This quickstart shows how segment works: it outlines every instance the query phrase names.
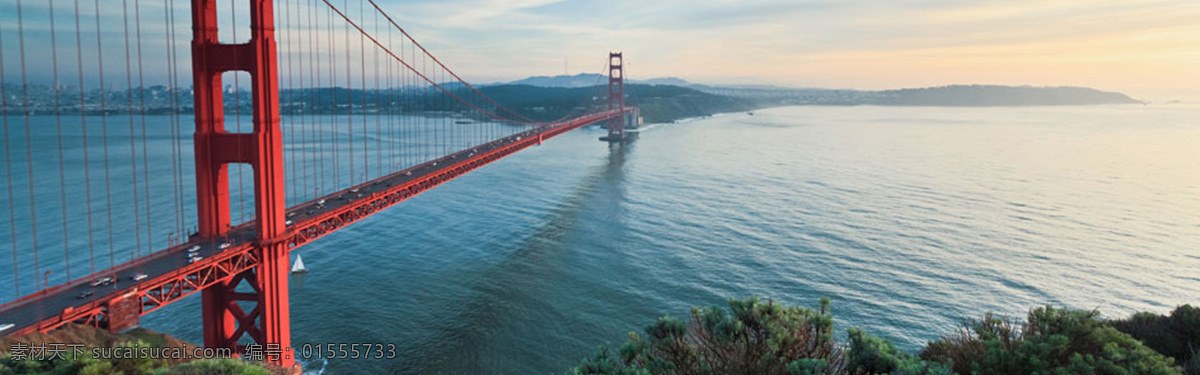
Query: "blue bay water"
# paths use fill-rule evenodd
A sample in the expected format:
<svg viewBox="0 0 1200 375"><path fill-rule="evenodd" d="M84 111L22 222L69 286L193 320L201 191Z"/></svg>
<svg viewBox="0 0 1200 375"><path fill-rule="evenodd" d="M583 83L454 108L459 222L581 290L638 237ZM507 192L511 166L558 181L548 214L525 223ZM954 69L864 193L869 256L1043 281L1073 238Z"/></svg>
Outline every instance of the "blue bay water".
<svg viewBox="0 0 1200 375"><path fill-rule="evenodd" d="M397 359L308 361L307 368L332 373L558 373L587 356L599 343L616 343L662 314L685 315L691 306L723 305L725 298L757 295L787 304L814 307L823 295L832 298L838 330L859 326L913 351L967 318L990 311L1019 316L1043 303L1099 311L1115 317L1143 310L1163 312L1179 304L1200 301L1200 106L1179 105L997 108L788 107L649 126L635 143L614 150L595 140L602 132L594 128L573 132L476 171L298 250L311 273L291 278L292 335L295 346L348 342L396 344ZM196 343L201 341L199 298L189 298L143 318L143 325ZM2 260L0 278L7 284L12 260Z"/></svg>

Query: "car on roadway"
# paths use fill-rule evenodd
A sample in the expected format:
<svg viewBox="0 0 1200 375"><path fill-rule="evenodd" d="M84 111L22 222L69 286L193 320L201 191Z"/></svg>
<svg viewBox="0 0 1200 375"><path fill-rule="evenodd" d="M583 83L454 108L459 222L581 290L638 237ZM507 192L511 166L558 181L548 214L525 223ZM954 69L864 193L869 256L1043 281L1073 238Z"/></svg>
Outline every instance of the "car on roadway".
<svg viewBox="0 0 1200 375"><path fill-rule="evenodd" d="M189 254L190 253L197 252L200 250L201 250L201 246L197 245L195 245L188 249Z"/></svg>
<svg viewBox="0 0 1200 375"><path fill-rule="evenodd" d="M218 245L218 249L222 249L220 250L226 249L230 247L230 244L226 242L227 243L220 243L222 244Z"/></svg>
<svg viewBox="0 0 1200 375"><path fill-rule="evenodd" d="M115 282L113 278L111 277L103 277L105 278L100 278L93 281L91 284L92 287L104 286L111 285Z"/></svg>
<svg viewBox="0 0 1200 375"><path fill-rule="evenodd" d="M93 293L91 290L87 290L80 293L75 297L78 299L84 299L93 295Z"/></svg>
<svg viewBox="0 0 1200 375"><path fill-rule="evenodd" d="M8 330L14 327L16 325L11 323L7 323L5 324L0 324L0 332L3 332Z"/></svg>
<svg viewBox="0 0 1200 375"><path fill-rule="evenodd" d="M194 263L203 259L204 258L200 256L196 256L189 259L189 264Z"/></svg>
<svg viewBox="0 0 1200 375"><path fill-rule="evenodd" d="M149 276L147 274L138 272L130 276L130 279L134 281L140 281L145 279Z"/></svg>

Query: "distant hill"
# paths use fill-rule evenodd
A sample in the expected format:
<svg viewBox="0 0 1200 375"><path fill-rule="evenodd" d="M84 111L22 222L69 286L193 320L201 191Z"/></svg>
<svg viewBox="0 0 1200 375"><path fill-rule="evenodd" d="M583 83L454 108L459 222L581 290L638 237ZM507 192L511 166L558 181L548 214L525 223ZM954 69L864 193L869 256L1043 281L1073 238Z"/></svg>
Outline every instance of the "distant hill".
<svg viewBox="0 0 1200 375"><path fill-rule="evenodd" d="M627 80L627 84L662 85L678 86L716 95L729 96L752 101L762 106L795 105L884 105L907 106L1031 106L1056 105L1135 104L1140 102L1122 93L1109 92L1083 87L1055 87L976 85L958 85L876 91L811 88L799 88L769 85L710 85L691 83L678 77ZM511 82L505 85L524 85L548 88L580 88L607 84L607 76L600 74L576 74L578 75L540 76L527 78Z"/></svg>
<svg viewBox="0 0 1200 375"><path fill-rule="evenodd" d="M574 75L542 76L530 77L507 83L507 85L524 85L540 87L575 88L584 87L588 87L600 84L607 84L607 76L602 74L585 73ZM691 83L679 78L670 77L666 78L655 78L644 80L639 80L631 79L626 82L629 84L668 85L683 86L687 86Z"/></svg>
<svg viewBox="0 0 1200 375"><path fill-rule="evenodd" d="M715 86L693 85L691 87L704 92L752 100L764 106L799 105L873 105L896 106L1035 106L1068 105L1133 104L1142 103L1124 94L1081 87L1053 87L974 85L957 85L938 87L872 91L820 89L798 89L777 87Z"/></svg>
<svg viewBox="0 0 1200 375"><path fill-rule="evenodd" d="M888 105L949 106L1006 106L1128 104L1141 103L1124 94L1113 92L1107 92L1081 87L1051 87L972 85L957 85L953 86L880 91L867 104Z"/></svg>
<svg viewBox="0 0 1200 375"><path fill-rule="evenodd" d="M625 84L626 105L638 107L647 123L670 122L682 118L704 116L717 113L747 110L760 107L751 100L707 93L684 87L665 85ZM506 84L482 87L481 91L505 107L529 118L545 121L556 120L572 114L580 114L594 109L607 108L604 86L577 87L573 88Z"/></svg>
<svg viewBox="0 0 1200 375"><path fill-rule="evenodd" d="M1128 104L1141 103L1123 94L1078 87L1049 87L968 85L877 91L814 89L800 89L770 86L718 86L690 85L686 87L671 85L626 84L626 104L639 107L646 123L669 122L683 118L780 106L807 105L953 106L1022 106ZM589 109L606 108L605 86L551 87L528 85L505 84L483 87L482 91L504 106L533 119L549 121ZM569 78L578 81L585 80L590 76L551 77L542 83L567 83Z"/></svg>

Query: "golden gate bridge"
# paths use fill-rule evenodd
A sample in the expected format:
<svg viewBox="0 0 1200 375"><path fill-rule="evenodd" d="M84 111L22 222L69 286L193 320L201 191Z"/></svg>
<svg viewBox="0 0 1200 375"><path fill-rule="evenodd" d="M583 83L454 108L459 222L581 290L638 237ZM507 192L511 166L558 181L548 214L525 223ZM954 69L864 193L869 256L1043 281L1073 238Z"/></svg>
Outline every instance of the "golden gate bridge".
<svg viewBox="0 0 1200 375"><path fill-rule="evenodd" d="M268 360L280 366L292 366L288 298L289 252L466 173L571 130L597 123L607 124L606 142L624 142L626 124L639 116L636 107L625 107L623 55L611 52L604 65L609 80L559 119L539 120L504 106L464 79L426 49L373 0L190 0L190 6L176 6L172 0L52 0L32 2L16 1L5 6L0 36L0 108L4 131L4 165L13 295L0 309L1 334L21 335L79 322L119 332L138 324L140 317L199 291L202 300L204 345L243 351L249 343L281 347L285 354ZM183 135L189 112L195 121L191 140ZM39 77L53 81L47 90L29 82ZM165 84L147 88L148 76L160 78Z"/></svg>

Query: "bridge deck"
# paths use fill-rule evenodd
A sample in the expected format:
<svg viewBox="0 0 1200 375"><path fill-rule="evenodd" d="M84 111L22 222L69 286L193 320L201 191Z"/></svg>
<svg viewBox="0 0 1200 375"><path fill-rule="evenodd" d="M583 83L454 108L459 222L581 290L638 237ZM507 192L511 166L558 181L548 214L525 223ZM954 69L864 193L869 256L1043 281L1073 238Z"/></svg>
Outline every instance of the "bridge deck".
<svg viewBox="0 0 1200 375"><path fill-rule="evenodd" d="M0 325L11 323L15 326L2 334L21 334L52 329L68 322L77 321L96 324L106 311L111 301L122 298L137 298L139 315L147 313L255 266L258 260L252 253L258 241L254 221L234 227L226 238L212 239L193 238L187 242L144 257L5 304L0 306ZM289 227L289 237L273 241L289 241L289 248L293 249L465 173L562 133L620 115L620 111L608 111L519 133L437 159L289 208L287 215L294 224ZM190 264L185 255L192 246L199 246L200 260ZM101 277L114 277L116 284L93 287L90 281ZM130 278L137 273L147 274L145 279L135 282ZM86 291L92 291L91 296L79 297Z"/></svg>

